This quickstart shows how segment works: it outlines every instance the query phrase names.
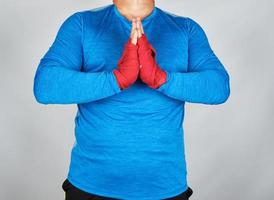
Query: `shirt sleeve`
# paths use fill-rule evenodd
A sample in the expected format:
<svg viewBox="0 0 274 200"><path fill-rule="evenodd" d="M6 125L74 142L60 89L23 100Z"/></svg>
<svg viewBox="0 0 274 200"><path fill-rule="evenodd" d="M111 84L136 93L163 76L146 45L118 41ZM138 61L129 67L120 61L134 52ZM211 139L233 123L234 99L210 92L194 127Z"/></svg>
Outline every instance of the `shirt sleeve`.
<svg viewBox="0 0 274 200"><path fill-rule="evenodd" d="M206 35L204 31L200 25L191 18L186 18L186 27L188 35L188 68L187 72L171 72L167 71L167 81L157 89L157 90L170 97L178 100L185 101L193 103L212 104L220 104L225 102L228 98L230 94L230 86L229 75L227 71L224 67L211 48Z"/></svg>
<svg viewBox="0 0 274 200"><path fill-rule="evenodd" d="M82 37L83 31L83 19L80 12L76 12L68 17L61 25L59 29L52 45L41 59L35 73L34 79L33 92L37 102L44 104L72 104L85 103L105 98L115 94L121 92L115 77L112 71L108 71L94 72L95 73L81 71L83 63Z"/></svg>

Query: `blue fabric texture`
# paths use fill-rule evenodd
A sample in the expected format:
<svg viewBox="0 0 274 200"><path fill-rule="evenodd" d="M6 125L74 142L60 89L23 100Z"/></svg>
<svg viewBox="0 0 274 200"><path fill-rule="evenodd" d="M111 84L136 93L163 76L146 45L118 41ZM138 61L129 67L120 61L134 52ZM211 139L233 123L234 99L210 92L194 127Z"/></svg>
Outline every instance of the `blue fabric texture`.
<svg viewBox="0 0 274 200"><path fill-rule="evenodd" d="M113 3L100 7L87 10L77 11L66 18L60 27L53 43L41 59L35 74L33 90L37 102L47 105L52 104L77 104L77 112L75 118L75 140L71 153L71 158L67 177L72 184L84 191L103 196L121 199L140 200L157 200L175 196L185 191L188 187L187 176L187 169L184 145L184 133L183 126L185 102L208 104L221 104L227 100L230 94L229 77L228 73L211 48L205 33L199 24L191 18L172 14L155 6L153 10L142 22L147 37L156 51L156 60L159 66L167 72L167 82L157 89L150 88L139 79L135 83L125 90L120 89L112 71L117 65L131 30L131 22L120 13Z"/></svg>

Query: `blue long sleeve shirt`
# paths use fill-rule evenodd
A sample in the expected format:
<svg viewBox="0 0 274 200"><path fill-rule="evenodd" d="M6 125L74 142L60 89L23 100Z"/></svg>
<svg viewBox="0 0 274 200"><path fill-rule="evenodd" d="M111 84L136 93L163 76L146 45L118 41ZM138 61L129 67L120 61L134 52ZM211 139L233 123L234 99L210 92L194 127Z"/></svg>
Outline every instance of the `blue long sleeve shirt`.
<svg viewBox="0 0 274 200"><path fill-rule="evenodd" d="M206 35L201 26L191 18L176 15L163 10L155 6L153 10L142 22L147 37L156 51L156 60L159 66L167 72L167 82L157 89L150 88L139 79L135 83L125 90L120 90L112 70L117 67L117 63L122 54L125 42L129 39L131 28L131 22L118 11L114 4L110 4L92 9L79 11L72 14L62 23L53 43L40 61L35 74L33 91L37 102L44 104L77 104L77 113L75 117L75 142L71 151L71 159L67 177L72 184L82 190L93 194L120 199L141 200L157 200L173 197L185 191L188 187L187 178L187 170L185 156L183 123L185 102L208 104L220 104L225 102L230 94L229 77L228 73L211 48Z"/></svg>

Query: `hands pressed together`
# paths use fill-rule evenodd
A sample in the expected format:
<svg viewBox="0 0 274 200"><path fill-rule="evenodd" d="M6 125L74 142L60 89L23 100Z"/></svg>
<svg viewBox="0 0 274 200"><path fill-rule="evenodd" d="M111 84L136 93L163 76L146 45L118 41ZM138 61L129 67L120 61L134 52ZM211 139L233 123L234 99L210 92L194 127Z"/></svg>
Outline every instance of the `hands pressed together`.
<svg viewBox="0 0 274 200"><path fill-rule="evenodd" d="M135 18L137 19L133 18L132 23L132 27L130 37L124 46L124 50L120 59L118 62L118 66L117 69L114 69L113 72L119 85L121 89L126 89L136 81L138 77L151 88L156 89L158 88L167 81L167 73L162 69L160 67L156 62L156 52L152 45L149 42L144 32L140 18L140 17Z"/></svg>

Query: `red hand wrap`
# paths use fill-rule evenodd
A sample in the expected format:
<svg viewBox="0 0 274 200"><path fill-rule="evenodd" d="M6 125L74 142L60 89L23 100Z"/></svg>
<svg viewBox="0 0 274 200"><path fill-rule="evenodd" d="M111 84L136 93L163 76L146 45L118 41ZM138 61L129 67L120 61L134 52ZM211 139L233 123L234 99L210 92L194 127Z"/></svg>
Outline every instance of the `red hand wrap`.
<svg viewBox="0 0 274 200"><path fill-rule="evenodd" d="M121 89L124 89L128 87L135 82L138 77L139 72L139 68L138 51L137 53L138 46L132 43L130 37L127 42L124 46L124 50L122 55L119 61L118 62L118 68L113 70L113 72L119 85Z"/></svg>
<svg viewBox="0 0 274 200"><path fill-rule="evenodd" d="M138 46L138 52L140 65L140 76L141 80L147 84L151 88L155 89L159 87L167 81L167 75L165 71L159 67L159 66L156 62L156 51L153 47L149 42L145 34L141 34L143 35L139 38L137 42Z"/></svg>

